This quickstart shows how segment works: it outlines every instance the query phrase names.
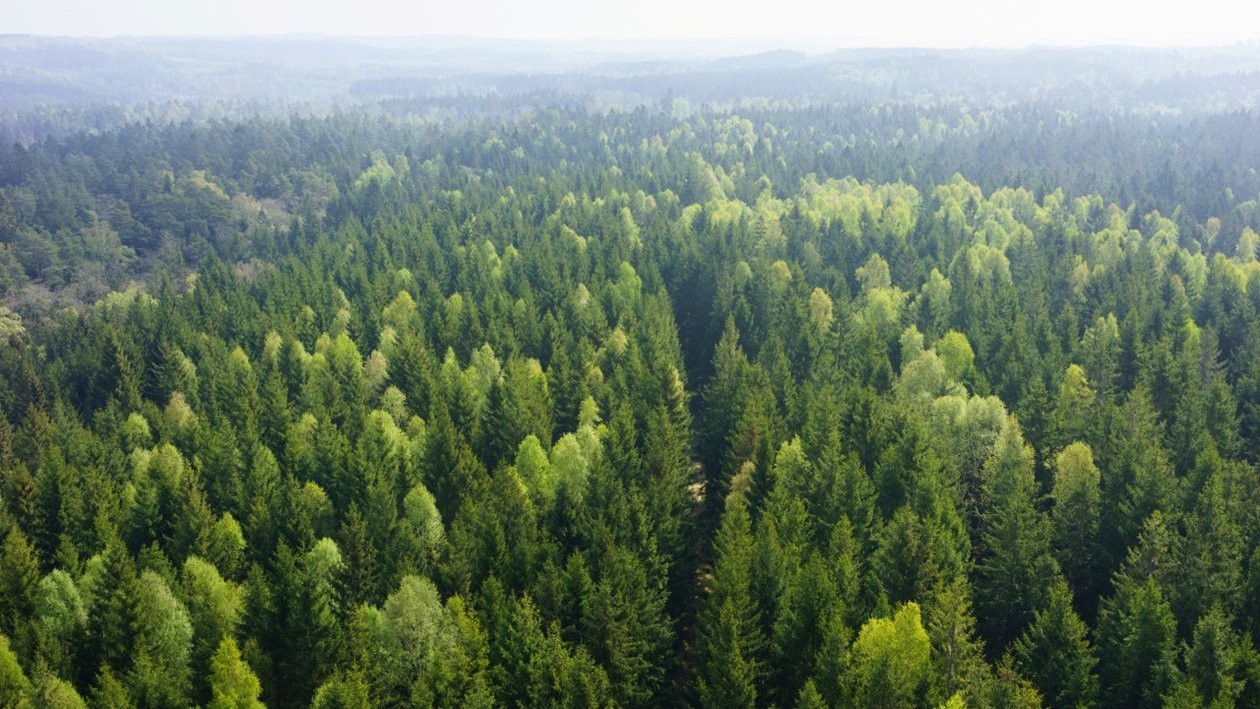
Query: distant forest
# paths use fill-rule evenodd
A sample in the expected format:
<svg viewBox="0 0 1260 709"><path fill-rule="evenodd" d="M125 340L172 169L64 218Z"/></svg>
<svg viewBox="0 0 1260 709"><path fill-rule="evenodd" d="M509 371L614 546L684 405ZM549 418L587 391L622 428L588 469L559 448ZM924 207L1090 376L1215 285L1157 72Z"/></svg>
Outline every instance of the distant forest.
<svg viewBox="0 0 1260 709"><path fill-rule="evenodd" d="M6 36L0 48L0 707L947 707L1260 707L1260 49L775 52L745 56L447 40L60 40Z"/></svg>

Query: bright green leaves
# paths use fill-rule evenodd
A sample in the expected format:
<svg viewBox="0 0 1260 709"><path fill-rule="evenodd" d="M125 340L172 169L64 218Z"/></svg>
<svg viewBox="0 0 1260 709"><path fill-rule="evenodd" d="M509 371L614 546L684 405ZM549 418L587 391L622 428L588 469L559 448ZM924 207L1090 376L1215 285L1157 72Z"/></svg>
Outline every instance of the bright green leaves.
<svg viewBox="0 0 1260 709"><path fill-rule="evenodd" d="M932 679L930 639L922 624L919 605L908 603L896 611L892 618L873 618L862 626L850 652L848 678L854 706L908 708L922 706Z"/></svg>
<svg viewBox="0 0 1260 709"><path fill-rule="evenodd" d="M186 691L190 680L190 658L192 650L193 628L188 611L174 595L161 577L153 571L147 570L140 575L135 587L134 610L136 627L134 661L131 677L135 696L146 704L160 706L177 704Z"/></svg>

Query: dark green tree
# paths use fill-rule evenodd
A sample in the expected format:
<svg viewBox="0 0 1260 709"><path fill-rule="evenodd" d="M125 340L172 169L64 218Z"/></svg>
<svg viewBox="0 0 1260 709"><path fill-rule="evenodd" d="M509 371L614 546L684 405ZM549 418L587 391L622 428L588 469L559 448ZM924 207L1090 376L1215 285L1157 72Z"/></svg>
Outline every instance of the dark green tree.
<svg viewBox="0 0 1260 709"><path fill-rule="evenodd" d="M1022 675L1030 680L1042 694L1048 707L1067 707L1093 706L1097 701L1098 682L1093 670L1097 661L1088 638L1089 630L1073 609L1072 595L1065 582L1060 581L1051 589L1048 606L1036 613L1032 623L1013 645L1013 653Z"/></svg>

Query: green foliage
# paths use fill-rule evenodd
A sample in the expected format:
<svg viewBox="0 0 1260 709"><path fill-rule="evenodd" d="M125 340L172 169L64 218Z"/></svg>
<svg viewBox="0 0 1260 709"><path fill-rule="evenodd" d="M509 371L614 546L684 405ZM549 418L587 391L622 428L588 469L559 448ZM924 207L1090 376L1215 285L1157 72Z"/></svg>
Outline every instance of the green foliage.
<svg viewBox="0 0 1260 709"><path fill-rule="evenodd" d="M87 709L87 704L70 683L62 679L50 676L39 683L34 689L32 706L41 709Z"/></svg>
<svg viewBox="0 0 1260 709"><path fill-rule="evenodd" d="M423 485L418 484L407 493L403 501L403 511L401 523L400 536L410 545L417 567L422 569L436 558L442 547L445 535L440 514L433 496Z"/></svg>
<svg viewBox="0 0 1260 709"><path fill-rule="evenodd" d="M7 637L0 635L0 704L9 707L19 708L30 707L29 699L32 689L31 685L11 648Z"/></svg>
<svg viewBox="0 0 1260 709"><path fill-rule="evenodd" d="M539 93L398 100L314 116L143 119L161 108L127 107L128 127L92 112L93 129L0 149L0 635L0 705L130 706L634 706L1254 706L1260 683L1251 637L1260 629L1260 405L1260 266L1256 262L1256 119L1249 110L1214 116L1213 101L1095 116L1047 89L1033 106L1010 98L858 103L737 100L711 107L694 96L637 111L558 105ZM82 120L48 114L57 134ZM915 73L897 91L924 87Z"/></svg>
<svg viewBox="0 0 1260 709"><path fill-rule="evenodd" d="M161 577L153 571L147 569L138 577L134 594L135 643L131 679L133 693L142 703L159 706L179 705L187 691L190 678L190 656L192 651L193 627L186 608L174 595Z"/></svg>
<svg viewBox="0 0 1260 709"><path fill-rule="evenodd" d="M721 528L715 541L716 560L710 592L697 626L700 663L697 687L701 702L708 706L756 706L761 659L766 649L761 627L760 615L751 595L752 533L746 502L741 491L737 490L729 494Z"/></svg>
<svg viewBox="0 0 1260 709"><path fill-rule="evenodd" d="M921 622L919 605L908 603L895 612L892 618L874 618L863 625L852 647L848 671L853 703L860 706L885 707L913 707L923 704L931 683L930 640Z"/></svg>
<svg viewBox="0 0 1260 709"><path fill-rule="evenodd" d="M259 681L244 661L234 640L230 637L224 637L210 660L210 683L212 697L207 709L264 709L264 704L259 699L261 688Z"/></svg>
<svg viewBox="0 0 1260 709"><path fill-rule="evenodd" d="M0 634L13 638L19 643L19 647L29 642L28 622L34 615L38 585L40 581L38 562L33 549L21 529L15 525L9 528L0 551Z"/></svg>
<svg viewBox="0 0 1260 709"><path fill-rule="evenodd" d="M194 635L190 659L192 668L200 668L212 663L212 654L222 649L222 641L233 636L242 615L244 602L241 590L236 584L223 579L213 565L195 556L191 556L186 559L182 573L185 599Z"/></svg>
<svg viewBox="0 0 1260 709"><path fill-rule="evenodd" d="M972 613L967 586L962 579L938 587L925 611L927 629L933 650L932 658L937 694L951 701L978 701L987 694L986 690L991 680L989 667L984 660L984 646L975 633L975 619Z"/></svg>
<svg viewBox="0 0 1260 709"><path fill-rule="evenodd" d="M330 679L320 686L311 704L312 709L352 709L358 707L370 706L368 685L360 672L350 672L343 676L336 676Z"/></svg>
<svg viewBox="0 0 1260 709"><path fill-rule="evenodd" d="M1048 606L1036 613L1030 626L1012 646L1016 662L1022 673L1039 689L1048 707L1068 707L1091 706L1096 702L1097 678L1092 672L1096 661L1088 638L1089 630L1072 608L1072 596L1065 582L1060 581L1051 589Z"/></svg>
<svg viewBox="0 0 1260 709"><path fill-rule="evenodd" d="M1039 496L1033 474L1033 451L1024 442L1017 422L1012 417L1004 428L985 467L988 510L984 516L983 537L984 554L978 566L978 606L982 620L981 629L993 650L1004 648L1024 630L1038 608L1044 607L1048 598L1046 585L1060 573L1051 551L1051 524L1046 514L1038 509Z"/></svg>
<svg viewBox="0 0 1260 709"><path fill-rule="evenodd" d="M1054 545L1057 559L1071 587L1088 596L1082 600L1084 607L1092 609L1096 600L1097 588L1096 582L1103 566L1102 549L1098 539L1101 513L1101 474L1094 462L1092 452L1086 444L1075 442L1066 447L1056 456L1052 494L1054 505L1052 516Z"/></svg>
<svg viewBox="0 0 1260 709"><path fill-rule="evenodd" d="M436 587L426 579L409 576L403 578L400 588L387 599L380 613L380 626L375 632L379 649L373 654L385 674L387 686L408 687L422 675L437 656L450 653L455 640L448 628L444 609Z"/></svg>
<svg viewBox="0 0 1260 709"><path fill-rule="evenodd" d="M1128 582L1118 587L1116 595L1101 608L1098 629L1100 664L1100 678L1105 689L1104 701L1110 704L1141 705L1156 705L1162 696L1171 689L1176 673L1175 619L1155 580L1149 578L1143 583Z"/></svg>
<svg viewBox="0 0 1260 709"><path fill-rule="evenodd" d="M944 335L934 347L944 363L947 376L954 381L964 381L973 375L975 354L965 335L959 332L951 330Z"/></svg>
<svg viewBox="0 0 1260 709"><path fill-rule="evenodd" d="M50 646L47 651L55 666L64 671L70 668L75 651L82 640L88 624L87 607L72 577L60 569L55 569L41 580L36 593L35 615L41 632Z"/></svg>
<svg viewBox="0 0 1260 709"><path fill-rule="evenodd" d="M1218 608L1214 608L1202 617L1195 626L1191 644L1185 651L1186 674L1174 690L1172 704L1190 705L1186 700L1192 700L1195 705L1208 707L1245 705L1255 694L1255 688L1247 685L1255 681L1257 657L1250 640L1232 629L1227 618ZM1245 690L1249 693L1247 697L1242 696Z"/></svg>
<svg viewBox="0 0 1260 709"><path fill-rule="evenodd" d="M92 706L104 709L134 709L136 705L132 700L129 692L125 685L117 679L108 667L104 667L98 676L91 695L92 701Z"/></svg>

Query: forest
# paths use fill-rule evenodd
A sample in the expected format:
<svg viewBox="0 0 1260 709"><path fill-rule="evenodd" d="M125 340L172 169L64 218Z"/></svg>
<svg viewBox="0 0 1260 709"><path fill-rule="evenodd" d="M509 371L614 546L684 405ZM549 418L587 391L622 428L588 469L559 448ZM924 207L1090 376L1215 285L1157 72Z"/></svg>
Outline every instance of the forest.
<svg viewBox="0 0 1260 709"><path fill-rule="evenodd" d="M811 63L812 90L772 80L801 60L777 55L616 80L640 88L624 105L601 104L591 73L351 79L336 107L150 97L127 107L88 100L3 106L0 154L0 708L715 707L1047 708L1260 706L1260 121L1260 49L1216 66L1090 83L1097 104L1067 101L1094 54L1067 52L1057 90L1013 95L1004 87L1043 76L1037 49L1008 66L962 53L937 70L966 80L857 91L924 66L914 52ZM448 89L466 80L495 84L483 92ZM758 80L796 98L757 94ZM1231 100L1187 106L1215 91Z"/></svg>

